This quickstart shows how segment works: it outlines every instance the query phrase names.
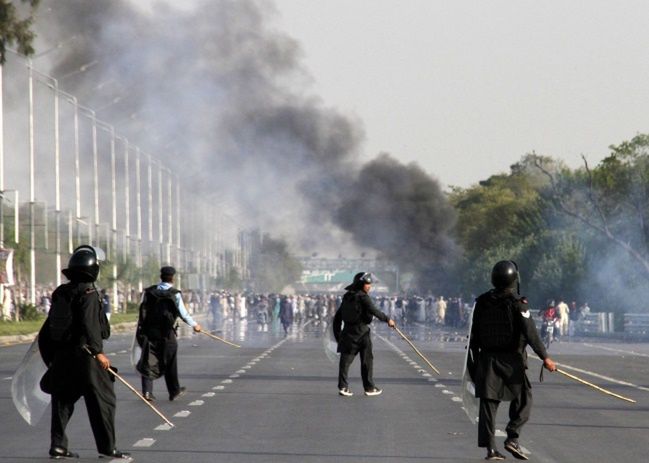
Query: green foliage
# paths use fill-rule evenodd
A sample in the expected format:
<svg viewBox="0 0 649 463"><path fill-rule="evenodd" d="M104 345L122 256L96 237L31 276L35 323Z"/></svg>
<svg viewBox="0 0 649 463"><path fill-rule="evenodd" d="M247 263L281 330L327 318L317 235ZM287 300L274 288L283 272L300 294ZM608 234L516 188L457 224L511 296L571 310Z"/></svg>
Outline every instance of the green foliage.
<svg viewBox="0 0 649 463"><path fill-rule="evenodd" d="M544 304L547 299L563 299L567 301L589 301L594 309L614 312L647 310L644 303L649 297L649 154L649 135L639 134L630 140L610 147L611 154L595 166L589 166L585 159L582 168L571 169L551 158L530 154L513 166L508 174L495 175L467 189L455 189L450 196L458 212L456 235L465 253L454 271L465 294L475 294L488 288L490 269L495 262L502 259L512 259L518 263L522 273L522 292L529 297L534 307Z"/></svg>
<svg viewBox="0 0 649 463"><path fill-rule="evenodd" d="M26 335L31 334L38 332L42 325L43 324L44 316L41 317L34 320L24 321L19 322L7 321L0 321L0 336L22 335Z"/></svg>
<svg viewBox="0 0 649 463"><path fill-rule="evenodd" d="M539 159L555 168L564 168L548 158L540 158L532 153L526 156L518 163L512 166L509 174L496 175L470 188L453 190L451 199L458 212L456 235L465 253L455 271L457 279L462 282L459 290L465 294L476 294L489 288L491 268L498 260L514 260L520 266L522 278L522 291L537 305L543 303L547 298L568 297L574 295L585 264L586 251L581 241L542 193L549 181L534 166Z"/></svg>
<svg viewBox="0 0 649 463"><path fill-rule="evenodd" d="M35 35L32 29L34 12L40 0L22 0L22 3L29 5L30 9L26 18L21 18L17 8L13 1L7 0L0 0L0 66L6 61L6 48L15 44L20 53L28 56L33 54L34 50L32 45Z"/></svg>
<svg viewBox="0 0 649 463"><path fill-rule="evenodd" d="M21 321L39 320L44 318L44 314L38 311L35 305L28 303L19 303L18 306L18 311Z"/></svg>

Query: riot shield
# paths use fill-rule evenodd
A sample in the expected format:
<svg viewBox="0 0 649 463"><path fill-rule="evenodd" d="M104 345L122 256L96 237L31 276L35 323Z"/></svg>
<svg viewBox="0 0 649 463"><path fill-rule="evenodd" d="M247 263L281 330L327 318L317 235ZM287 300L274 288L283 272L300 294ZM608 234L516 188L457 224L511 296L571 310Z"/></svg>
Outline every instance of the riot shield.
<svg viewBox="0 0 649 463"><path fill-rule="evenodd" d="M466 354L464 358L462 381L461 389L462 395L463 408L469 419L473 423L477 425L479 413L479 401L475 396L475 386L470 377L467 367L468 360L471 353L469 349L469 344L472 326L473 316L473 309L469 318L470 322L469 323L466 341ZM475 303L473 308L475 310Z"/></svg>
<svg viewBox="0 0 649 463"><path fill-rule="evenodd" d="M324 352L328 359L333 363L338 364L339 362L339 355L337 352L337 343L334 336L333 331L333 323L328 323L325 331L322 336Z"/></svg>
<svg viewBox="0 0 649 463"><path fill-rule="evenodd" d="M137 337L134 333L131 349L130 356L131 365L135 368L140 359L142 350L137 341Z"/></svg>
<svg viewBox="0 0 649 463"><path fill-rule="evenodd" d="M40 388L40 382L47 369L41 357L39 350L37 337L33 342L24 357L13 376L11 384L11 393L13 402L17 410L29 425L35 426L43 415L49 404L51 399L50 395L43 393Z"/></svg>

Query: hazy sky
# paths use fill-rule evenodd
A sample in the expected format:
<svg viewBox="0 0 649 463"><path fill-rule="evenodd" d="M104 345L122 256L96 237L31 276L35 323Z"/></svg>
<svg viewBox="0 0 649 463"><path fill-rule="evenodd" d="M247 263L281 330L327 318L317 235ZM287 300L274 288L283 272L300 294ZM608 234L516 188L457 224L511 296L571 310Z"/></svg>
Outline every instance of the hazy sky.
<svg viewBox="0 0 649 463"><path fill-rule="evenodd" d="M579 166L581 153L594 163L606 155L609 147L649 129L649 1L539 1L327 0L275 0L280 15L277 25L302 44L305 66L314 78L314 91L322 97L325 103L362 120L366 131L365 155L369 158L384 150L406 162L416 161L445 185L466 186L504 170L530 150L564 159L571 166Z"/></svg>

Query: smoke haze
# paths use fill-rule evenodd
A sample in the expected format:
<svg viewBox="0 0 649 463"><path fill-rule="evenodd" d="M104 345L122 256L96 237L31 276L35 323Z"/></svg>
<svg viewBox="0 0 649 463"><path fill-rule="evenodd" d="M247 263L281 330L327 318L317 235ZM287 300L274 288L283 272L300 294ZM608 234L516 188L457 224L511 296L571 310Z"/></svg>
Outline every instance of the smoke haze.
<svg viewBox="0 0 649 463"><path fill-rule="evenodd" d="M245 227L255 227L287 239L295 253L354 253L373 248L378 254L419 269L427 263L449 259L455 248L449 236L455 215L437 181L415 165L406 166L385 154L363 166L360 157L364 135L361 122L329 107L309 91L311 78L302 66L300 45L273 26L277 13L271 2L250 0L196 2L194 8L179 10L166 3L155 3L145 11L124 0L105 2L77 0L43 1L37 23L37 52L60 45L35 65L50 62L49 73L59 79L61 88L79 97L79 102L97 110L98 117L116 126L116 130L174 170L193 195Z"/></svg>

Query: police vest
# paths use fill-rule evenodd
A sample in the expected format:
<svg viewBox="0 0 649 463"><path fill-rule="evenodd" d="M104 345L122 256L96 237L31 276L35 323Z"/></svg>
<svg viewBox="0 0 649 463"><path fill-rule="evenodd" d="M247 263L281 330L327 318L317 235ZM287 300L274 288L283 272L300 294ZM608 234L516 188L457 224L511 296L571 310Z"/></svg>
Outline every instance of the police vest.
<svg viewBox="0 0 649 463"><path fill-rule="evenodd" d="M486 351L499 352L512 352L516 350L518 342L516 322L516 312L518 309L518 301L512 293L496 293L493 290L477 298L481 309L476 311L477 318L473 321L476 325L480 348Z"/></svg>

